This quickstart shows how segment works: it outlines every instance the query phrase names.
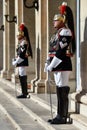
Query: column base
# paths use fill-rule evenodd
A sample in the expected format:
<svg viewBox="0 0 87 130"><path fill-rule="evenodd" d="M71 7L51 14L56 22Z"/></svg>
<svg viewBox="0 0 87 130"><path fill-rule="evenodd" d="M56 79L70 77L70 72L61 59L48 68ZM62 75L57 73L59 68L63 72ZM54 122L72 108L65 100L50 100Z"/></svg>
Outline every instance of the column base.
<svg viewBox="0 0 87 130"><path fill-rule="evenodd" d="M71 101L70 99L71 103L70 102L71 105L71 110L77 114L83 116L87 118L87 93L83 91L79 92L76 92L71 94L71 99L70 97ZM82 121L85 122L85 121L86 120Z"/></svg>
<svg viewBox="0 0 87 130"><path fill-rule="evenodd" d="M39 80L35 82L35 93L45 93L45 80Z"/></svg>
<svg viewBox="0 0 87 130"><path fill-rule="evenodd" d="M11 71L7 71L3 70L1 72L1 78L4 78L8 80L11 80Z"/></svg>
<svg viewBox="0 0 87 130"><path fill-rule="evenodd" d="M49 92L53 93L56 93L56 86L54 82L54 81L45 80L46 92L47 93L51 93Z"/></svg>
<svg viewBox="0 0 87 130"><path fill-rule="evenodd" d="M31 89L34 93L35 91L35 85L36 87L35 82L39 81L38 80L37 76L35 79L31 80Z"/></svg>
<svg viewBox="0 0 87 130"><path fill-rule="evenodd" d="M7 78L7 71L2 70L1 73L1 78Z"/></svg>
<svg viewBox="0 0 87 130"><path fill-rule="evenodd" d="M14 72L11 76L11 82L14 83L19 83L19 76L14 74Z"/></svg>
<svg viewBox="0 0 87 130"><path fill-rule="evenodd" d="M50 93L51 90L51 93L56 93L56 89L55 84L49 83L49 81L47 80L39 80L35 82L35 93Z"/></svg>

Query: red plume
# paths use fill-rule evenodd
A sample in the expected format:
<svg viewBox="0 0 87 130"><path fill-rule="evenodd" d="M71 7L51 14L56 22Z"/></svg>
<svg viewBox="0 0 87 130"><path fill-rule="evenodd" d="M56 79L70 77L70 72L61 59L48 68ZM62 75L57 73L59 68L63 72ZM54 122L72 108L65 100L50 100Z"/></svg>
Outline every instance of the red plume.
<svg viewBox="0 0 87 130"><path fill-rule="evenodd" d="M22 30L23 32L24 28L24 24L23 23L19 26L20 30Z"/></svg>
<svg viewBox="0 0 87 130"><path fill-rule="evenodd" d="M61 5L59 8L59 10L62 15L65 14L66 10L66 5Z"/></svg>

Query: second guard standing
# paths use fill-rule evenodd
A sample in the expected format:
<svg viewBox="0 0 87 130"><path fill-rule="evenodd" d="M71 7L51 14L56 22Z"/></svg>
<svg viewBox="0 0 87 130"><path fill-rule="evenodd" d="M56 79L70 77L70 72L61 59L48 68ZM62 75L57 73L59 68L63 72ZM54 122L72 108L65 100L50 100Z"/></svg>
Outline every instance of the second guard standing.
<svg viewBox="0 0 87 130"><path fill-rule="evenodd" d="M23 24L22 23L19 27L19 32L17 36L18 40L18 46L16 50L17 52L17 57L13 60L12 64L16 66L17 68L18 66L19 77L21 86L22 94L18 96L16 97L18 98L28 98L31 96L28 94L27 85L27 79L26 68L29 64L28 63L28 58L30 55L32 59L33 55L32 57L32 51L30 41L27 27Z"/></svg>

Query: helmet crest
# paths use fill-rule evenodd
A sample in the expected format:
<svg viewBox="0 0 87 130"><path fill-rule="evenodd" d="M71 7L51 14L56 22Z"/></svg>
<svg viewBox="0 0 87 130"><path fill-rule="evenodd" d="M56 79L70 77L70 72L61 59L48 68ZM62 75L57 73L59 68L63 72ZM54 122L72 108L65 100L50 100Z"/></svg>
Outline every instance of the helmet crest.
<svg viewBox="0 0 87 130"><path fill-rule="evenodd" d="M24 29L24 24L22 24L24 23L20 24L19 29L23 31Z"/></svg>

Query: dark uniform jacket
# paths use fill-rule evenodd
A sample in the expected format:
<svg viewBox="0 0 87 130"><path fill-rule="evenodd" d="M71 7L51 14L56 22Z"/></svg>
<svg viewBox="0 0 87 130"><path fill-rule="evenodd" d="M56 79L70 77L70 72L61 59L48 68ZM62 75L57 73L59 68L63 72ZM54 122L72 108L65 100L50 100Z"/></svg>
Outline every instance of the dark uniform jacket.
<svg viewBox="0 0 87 130"><path fill-rule="evenodd" d="M26 40L22 40L19 44L19 45L17 49L17 56L18 56L24 60L19 64L17 64L17 68L19 66L28 66L28 56L26 55L27 53L27 47L28 45Z"/></svg>
<svg viewBox="0 0 87 130"><path fill-rule="evenodd" d="M53 68L53 71L71 71L72 70L72 66L71 59L70 57L66 55L66 52L69 46L72 41L72 34L70 29L68 28L64 28L66 27L62 28L58 30L57 31L51 38L50 42L49 45L50 43L49 52L50 62L51 62L54 56L55 56L60 59L63 61L55 68Z"/></svg>

